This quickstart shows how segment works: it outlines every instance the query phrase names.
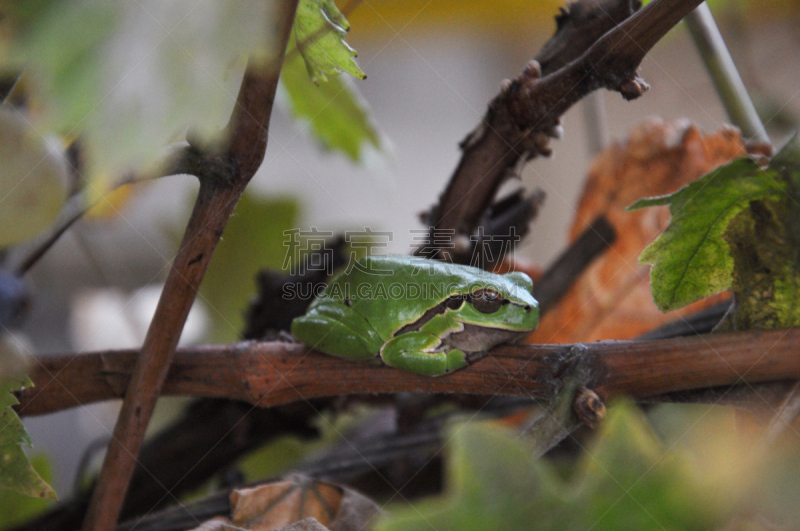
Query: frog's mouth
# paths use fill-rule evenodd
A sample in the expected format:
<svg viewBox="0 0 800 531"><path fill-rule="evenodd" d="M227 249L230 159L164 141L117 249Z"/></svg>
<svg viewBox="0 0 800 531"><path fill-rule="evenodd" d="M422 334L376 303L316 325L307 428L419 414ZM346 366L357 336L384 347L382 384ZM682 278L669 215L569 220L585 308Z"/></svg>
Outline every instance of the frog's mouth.
<svg viewBox="0 0 800 531"><path fill-rule="evenodd" d="M490 328L464 323L462 323L463 329L458 331L454 331L446 337L442 339L442 344L448 347L457 348L467 352L478 352L487 351L495 346L504 343L515 342L525 337L531 331L518 331Z"/></svg>

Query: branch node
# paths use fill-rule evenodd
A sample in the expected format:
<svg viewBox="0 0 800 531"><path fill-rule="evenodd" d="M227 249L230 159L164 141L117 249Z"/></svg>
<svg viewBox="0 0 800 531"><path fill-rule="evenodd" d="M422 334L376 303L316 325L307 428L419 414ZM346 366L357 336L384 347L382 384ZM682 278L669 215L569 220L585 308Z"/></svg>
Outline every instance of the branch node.
<svg viewBox="0 0 800 531"><path fill-rule="evenodd" d="M649 84L637 74L634 75L625 80L620 83L617 89L623 97L625 99L629 101L637 98L640 96L650 88Z"/></svg>
<svg viewBox="0 0 800 531"><path fill-rule="evenodd" d="M535 58L526 65L523 71L523 75L532 78L541 78L542 74L541 65Z"/></svg>
<svg viewBox="0 0 800 531"><path fill-rule="evenodd" d="M603 401L596 392L584 386L580 386L576 392L573 407L575 413L581 421L592 429L596 429L597 425L606 417L606 407Z"/></svg>

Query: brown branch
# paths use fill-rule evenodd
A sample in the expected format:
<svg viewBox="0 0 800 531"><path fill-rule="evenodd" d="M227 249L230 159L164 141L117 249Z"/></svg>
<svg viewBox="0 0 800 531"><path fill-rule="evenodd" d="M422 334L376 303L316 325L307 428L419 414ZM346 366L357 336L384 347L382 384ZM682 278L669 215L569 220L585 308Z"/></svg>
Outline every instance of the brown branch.
<svg viewBox="0 0 800 531"><path fill-rule="evenodd" d="M130 382L83 526L85 530L112 530L117 521L148 423L167 373L187 316L218 241L239 198L262 162L267 143L269 119L284 53L298 0L288 0L282 3L282 12L278 18L279 43L276 49L276 59L271 65L248 65L228 128L228 144L222 151L206 156L211 174L199 175L201 186L183 240L171 269L140 353L133 368Z"/></svg>
<svg viewBox="0 0 800 531"><path fill-rule="evenodd" d="M470 236L504 180L515 173L519 166L537 155L550 153L549 138L558 136L559 117L575 103L592 91L603 88L620 92L627 99L638 97L648 86L635 73L645 55L660 38L699 4L701 0L655 0L637 12L639 2L634 0L607 0L602 2L576 2L557 19L559 30L516 80L504 82L501 92L489 105L489 109L482 122L462 143L462 157L444 193L428 217L433 230L453 230L456 236ZM431 237L425 249L430 253Z"/></svg>
<svg viewBox="0 0 800 531"><path fill-rule="evenodd" d="M641 398L695 389L800 378L800 359L796 355L796 345L800 339L800 328L766 331L754 331L652 341L611 341L571 345L503 345L470 366L445 377L428 378L382 366L350 362L315 352L300 343L252 342L184 348L177 351L163 389L164 394L239 399L265 408L320 397L407 392L489 395L499 394L551 399L569 377L581 366L581 373L590 375L582 383L604 397L621 393ZM18 411L23 415L41 415L93 402L122 397L131 380L137 352L132 350L78 354L41 356L41 364L30 374L35 386L20 393Z"/></svg>

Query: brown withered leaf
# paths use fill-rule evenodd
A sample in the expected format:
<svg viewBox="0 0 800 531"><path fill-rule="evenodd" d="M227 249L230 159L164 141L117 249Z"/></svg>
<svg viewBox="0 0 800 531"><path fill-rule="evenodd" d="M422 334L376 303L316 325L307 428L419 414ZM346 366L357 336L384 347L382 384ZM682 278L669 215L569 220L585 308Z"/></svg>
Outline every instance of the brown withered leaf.
<svg viewBox="0 0 800 531"><path fill-rule="evenodd" d="M254 487L234 490L231 494L231 518L216 518L205 523L194 531L224 531L245 529L255 531L294 531L324 529L332 531L347 531L365 529L369 521L381 512L380 508L368 498L348 488L299 475L290 475L283 480Z"/></svg>
<svg viewBox="0 0 800 531"><path fill-rule="evenodd" d="M626 213L625 208L640 198L670 193L697 179L717 166L747 153L738 129L724 128L714 134L704 135L696 126L685 120L666 122L652 118L635 129L625 143L615 143L595 158L591 167L570 233L571 240L575 239L597 215L604 214L617 231L617 239L610 249L591 264L567 293L558 306L544 316L538 330L528 337L530 342L557 343L631 338L729 297L726 293L696 303L674 312L664 314L657 309L652 299L649 283L649 266L638 264L638 255L667 226L669 219L668 207L650 208Z"/></svg>
<svg viewBox="0 0 800 531"><path fill-rule="evenodd" d="M278 529L308 517L313 517L324 525L332 521L338 512L344 492L342 488L332 484L310 480L297 476L291 476L285 480L248 489L235 490L231 495L232 520L236 525L250 529L263 531Z"/></svg>

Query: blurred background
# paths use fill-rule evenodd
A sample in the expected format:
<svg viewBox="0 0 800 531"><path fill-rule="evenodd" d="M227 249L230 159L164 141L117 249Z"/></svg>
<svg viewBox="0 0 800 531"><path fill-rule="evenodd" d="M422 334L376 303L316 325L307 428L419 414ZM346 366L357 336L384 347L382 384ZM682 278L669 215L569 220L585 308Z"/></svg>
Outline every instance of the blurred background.
<svg viewBox="0 0 800 531"><path fill-rule="evenodd" d="M364 164L355 164L341 154L323 151L307 131L307 125L291 119L282 97L273 115L267 157L219 250L229 265L209 272L210 287L205 290L184 334L184 342L231 341L238 336L247 295L255 292L254 271L258 266L281 267L285 253L282 231L287 228L336 232L372 230L392 233L388 253L408 253L420 224L417 214L429 208L441 193L459 158L458 142L477 124L503 79L515 76L555 30L554 18L561 1L368 0L347 15L352 25L348 41L359 53L358 62L369 78L355 82L381 132L381 149L363 153ZM139 346L198 187L191 177L177 176L135 186L120 203L119 212L86 218L69 231L30 273L33 305L22 330L37 353L68 352ZM776 145L782 144L800 111L800 29L797 2L719 2L710 4L732 54ZM642 75L652 88L638 100L626 103L618 94L600 91L594 102L604 108L607 143L624 140L629 130L650 116L691 120L708 133L723 127L727 118L685 27L681 24L659 43L642 64ZM553 157L533 160L524 170L523 181L508 187L542 188L548 197L526 241L518 249L515 258L546 267L563 247L592 154L586 119L587 101L582 101L563 117L564 139L553 143ZM89 442L109 435L116 416L116 404L98 404L25 421L37 451L53 457L53 485L62 499L69 496L79 461Z"/></svg>

